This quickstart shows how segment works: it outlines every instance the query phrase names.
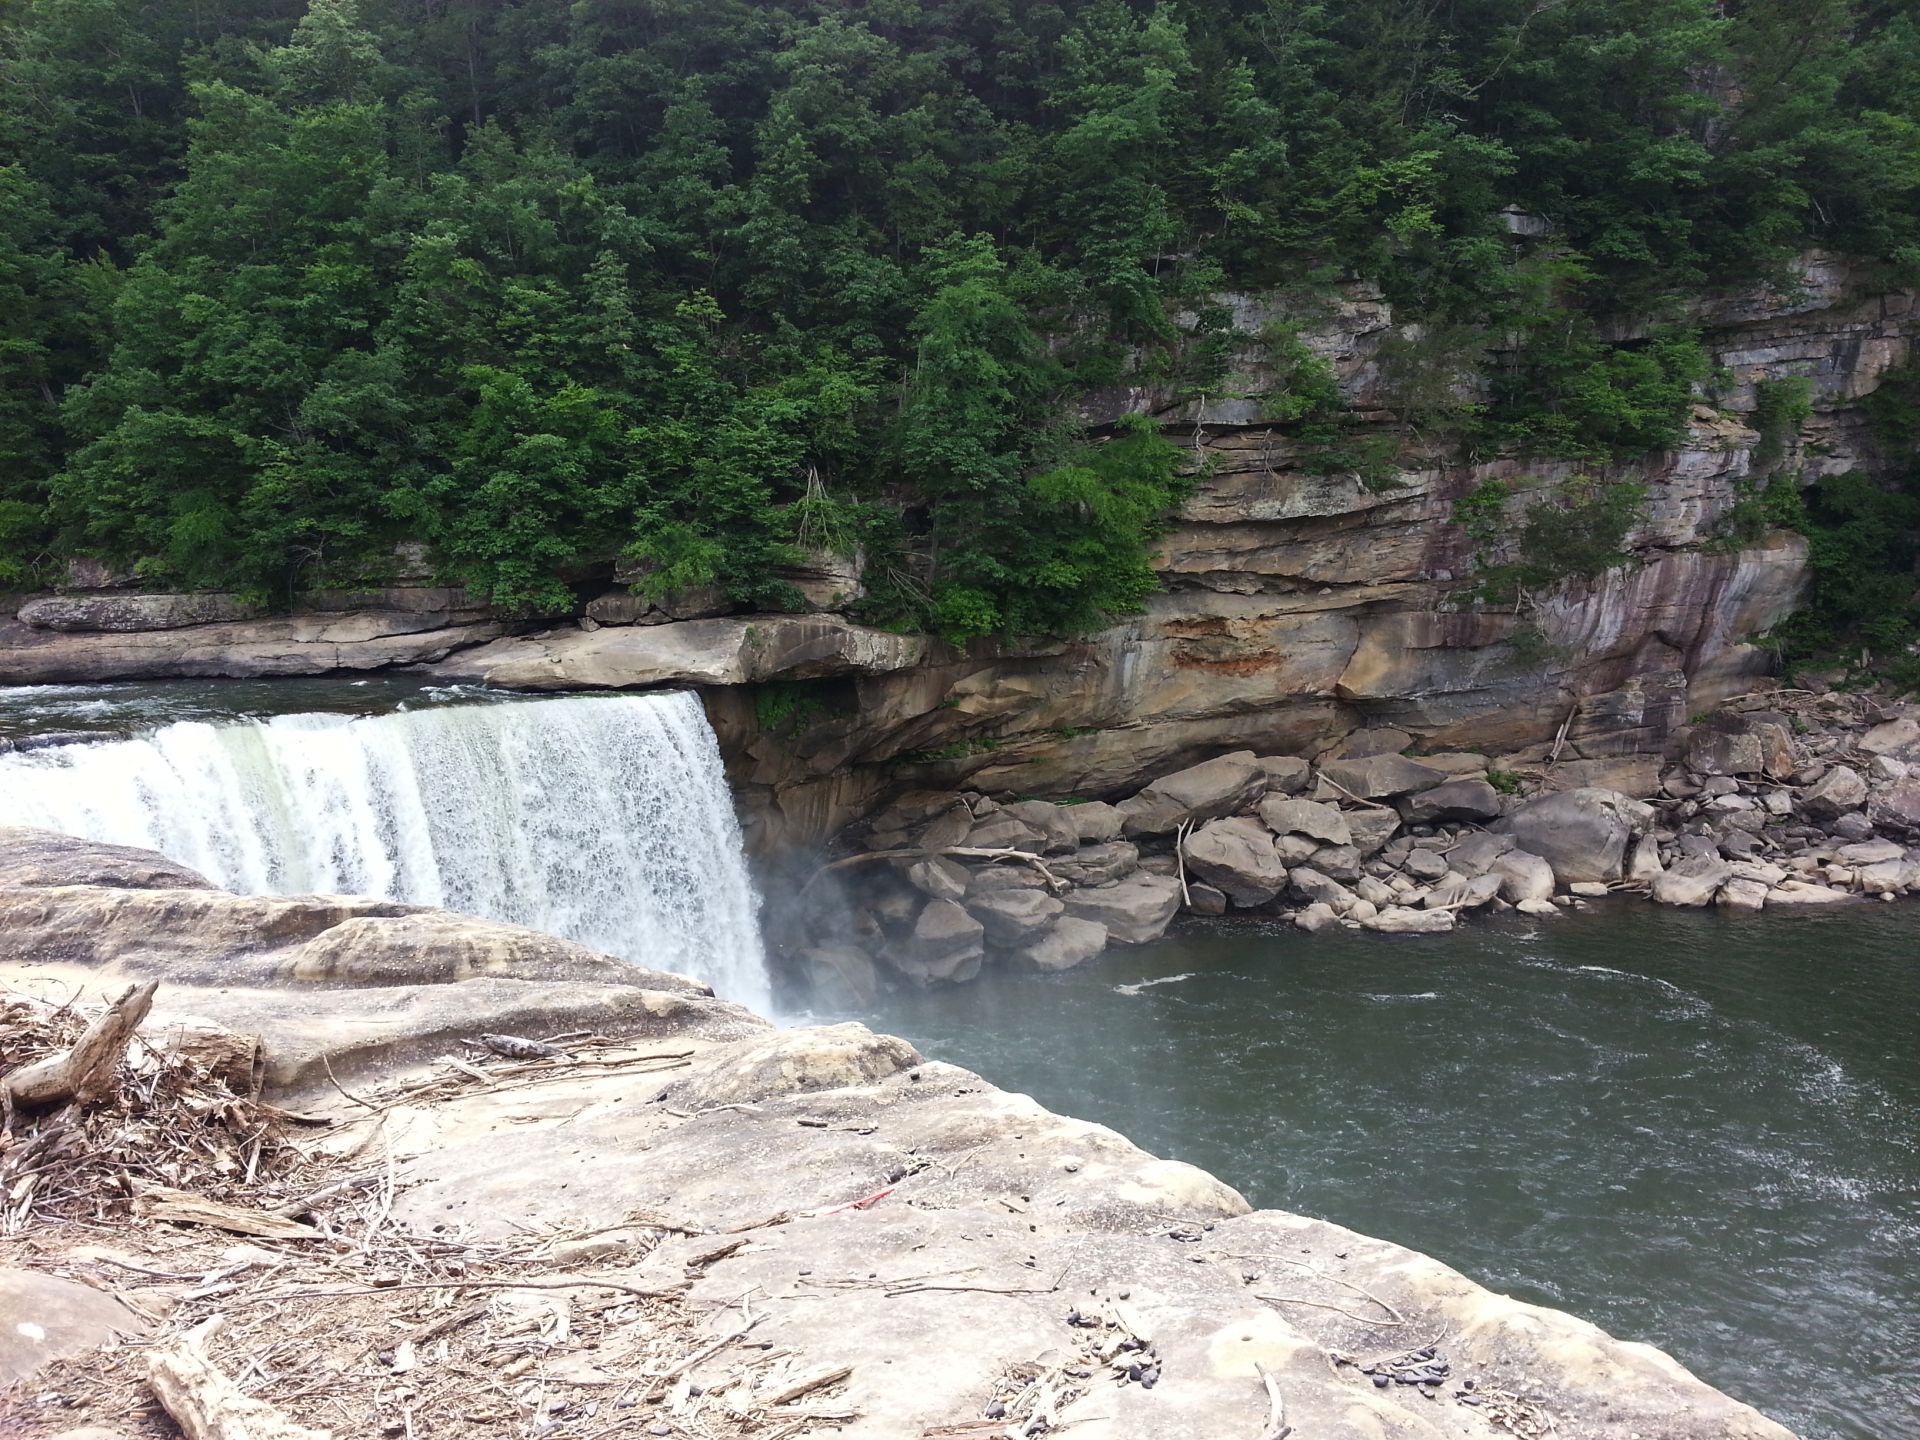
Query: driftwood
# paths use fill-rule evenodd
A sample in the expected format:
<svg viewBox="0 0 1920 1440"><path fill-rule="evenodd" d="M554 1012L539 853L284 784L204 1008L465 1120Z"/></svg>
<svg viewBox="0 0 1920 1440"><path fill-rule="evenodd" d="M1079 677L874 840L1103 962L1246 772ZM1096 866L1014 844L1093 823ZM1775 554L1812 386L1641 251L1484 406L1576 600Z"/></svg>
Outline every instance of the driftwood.
<svg viewBox="0 0 1920 1440"><path fill-rule="evenodd" d="M852 1367L843 1365L815 1372L795 1380L768 1394L755 1396L755 1403L770 1406L779 1406L801 1398L814 1391L848 1379L852 1372Z"/></svg>
<svg viewBox="0 0 1920 1440"><path fill-rule="evenodd" d="M1265 1428L1261 1431L1258 1440L1285 1440L1292 1432L1292 1427L1286 1424L1284 1419L1285 1411L1284 1400L1276 1378L1264 1365L1256 1363L1256 1370L1266 1391L1269 1402L1269 1414Z"/></svg>
<svg viewBox="0 0 1920 1440"><path fill-rule="evenodd" d="M0 1081L0 1102L9 1116L15 1108L41 1109L68 1103L90 1104L108 1093L131 1037L148 1014L158 981L148 981L127 991L92 1022L70 1050L20 1067Z"/></svg>
<svg viewBox="0 0 1920 1440"><path fill-rule="evenodd" d="M225 1319L218 1314L186 1334L175 1346L150 1353L147 1359L148 1382L158 1401L190 1440L332 1440L330 1431L313 1430L295 1423L273 1405L245 1394L206 1357L204 1345Z"/></svg>
<svg viewBox="0 0 1920 1440"><path fill-rule="evenodd" d="M273 1239L323 1239L322 1232L287 1216L270 1211L228 1204L180 1190L155 1186L145 1190L135 1197L132 1207L135 1214L151 1219L204 1226L235 1233Z"/></svg>
<svg viewBox="0 0 1920 1440"><path fill-rule="evenodd" d="M996 861L1004 860L1032 865L1056 891L1070 888L1070 884L1056 875L1040 856L1016 849L950 846L929 848L905 848L868 852L832 861L822 866L803 884L799 893L804 894L818 878L832 871L881 860L950 857Z"/></svg>

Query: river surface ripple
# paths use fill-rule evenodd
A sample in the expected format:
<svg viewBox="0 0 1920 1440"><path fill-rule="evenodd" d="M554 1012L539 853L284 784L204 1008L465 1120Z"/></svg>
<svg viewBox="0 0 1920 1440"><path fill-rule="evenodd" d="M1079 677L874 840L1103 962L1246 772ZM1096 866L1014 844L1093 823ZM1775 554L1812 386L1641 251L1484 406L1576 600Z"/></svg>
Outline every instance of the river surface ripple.
<svg viewBox="0 0 1920 1440"><path fill-rule="evenodd" d="M1622 901L1562 920L1472 923L1448 936L1398 940L1340 932L1309 938L1281 924L1215 922L1056 976L989 975L971 987L886 997L861 1017L1060 1111L1110 1125L1152 1151L1198 1164L1240 1188L1253 1203L1316 1215L1436 1256L1496 1290L1584 1315L1619 1336L1657 1344L1709 1381L1816 1440L1883 1440L1920 1433L1920 910L1904 904L1806 916L1725 916L1669 911Z"/></svg>

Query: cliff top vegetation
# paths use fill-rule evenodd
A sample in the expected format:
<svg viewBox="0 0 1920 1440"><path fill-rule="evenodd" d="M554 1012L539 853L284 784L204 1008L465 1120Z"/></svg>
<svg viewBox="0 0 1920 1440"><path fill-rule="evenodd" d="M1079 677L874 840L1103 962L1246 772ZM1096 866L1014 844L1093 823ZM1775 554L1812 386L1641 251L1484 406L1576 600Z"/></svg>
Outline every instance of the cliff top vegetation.
<svg viewBox="0 0 1920 1440"><path fill-rule="evenodd" d="M1199 385L1219 355L1168 320L1222 292L1367 280L1459 355L1515 336L1522 344L1466 442L1613 460L1669 442L1703 362L1684 331L1625 346L1604 340L1603 317L1777 276L1808 242L1879 260L1892 281L1920 276L1920 5L1913 0L1187 0L663 1L569 5L553 0L0 0L0 582L41 584L70 556L98 556L168 585L234 587L272 597L377 576L398 540L425 540L444 574L528 611L564 605L585 568L626 554L658 588L717 584L738 602L779 609L792 595L777 574L805 544L864 550L872 565L866 618L963 634L1071 632L1133 607L1153 586L1147 547L1182 488L1180 454L1145 421L1096 435L1073 419L1077 394L1150 376ZM1333 463L1365 470L1308 367L1273 409Z"/></svg>

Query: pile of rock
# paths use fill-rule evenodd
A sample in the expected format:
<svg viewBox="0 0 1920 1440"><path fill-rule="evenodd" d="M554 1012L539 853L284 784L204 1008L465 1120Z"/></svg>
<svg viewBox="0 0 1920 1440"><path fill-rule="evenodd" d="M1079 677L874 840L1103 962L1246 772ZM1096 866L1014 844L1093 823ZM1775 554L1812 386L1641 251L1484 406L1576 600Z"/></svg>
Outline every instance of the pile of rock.
<svg viewBox="0 0 1920 1440"><path fill-rule="evenodd" d="M1071 968L1118 944L1157 940L1179 912L1208 916L1250 911L1285 917L1309 933L1338 925L1400 935L1449 931L1463 912L1512 910L1543 916L1622 890L1665 904L1738 908L1820 904L1920 890L1920 823L1920 709L1835 696L1801 699L1789 714L1778 697L1751 697L1684 731L1654 793L1644 798L1592 785L1555 791L1553 769L1533 774L1529 794L1481 754L1377 755L1320 760L1234 752L1165 776L1120 803L1063 803L927 791L904 795L847 839L856 852L836 862L851 907L798 955L813 980L867 995L891 972L921 985L970 981L989 962L1044 971Z"/></svg>

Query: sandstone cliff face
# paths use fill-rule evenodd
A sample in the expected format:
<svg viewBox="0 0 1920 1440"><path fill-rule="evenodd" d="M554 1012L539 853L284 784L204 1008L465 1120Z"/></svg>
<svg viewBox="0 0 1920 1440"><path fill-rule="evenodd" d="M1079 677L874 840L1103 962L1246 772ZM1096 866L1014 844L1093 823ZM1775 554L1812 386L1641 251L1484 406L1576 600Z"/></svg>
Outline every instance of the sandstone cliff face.
<svg viewBox="0 0 1920 1440"><path fill-rule="evenodd" d="M331 599L327 613L249 619L210 597L37 599L0 627L0 683L188 675L312 674L429 662L438 677L546 691L686 683L702 688L762 844L818 840L902 785L962 783L1045 796L1118 794L1184 762L1231 749L1313 754L1360 730L1392 727L1432 746L1521 753L1565 731L1564 754L1578 760L1658 747L1677 724L1764 676L1768 658L1750 642L1789 614L1805 582L1805 543L1785 533L1737 549L1720 537L1739 484L1753 474L1761 437L1751 426L1759 382L1801 375L1814 383L1814 410L1787 461L1804 475L1880 468L1860 401L1913 352L1920 321L1912 293L1874 294L1843 260L1812 254L1791 289L1700 301L1694 314L1720 370L1716 406L1697 406L1684 448L1609 473L1645 484L1649 503L1629 542L1637 563L1549 596L1527 617L1463 607L1472 549L1452 517L1456 502L1487 480L1526 481L1512 511L1592 467L1513 459L1463 466L1405 431L1399 483L1369 490L1355 475L1309 473L1284 429L1261 419L1257 400L1114 390L1086 397L1089 419L1152 412L1207 470L1159 548L1164 592L1139 617L1078 642L1017 650L979 643L966 652L852 626L836 616L713 617L700 607L648 607L605 596L556 628L505 624L456 592L422 587ZM1309 321L1300 338L1331 365L1354 415L1384 432L1398 427L1382 355L1396 324L1386 303L1358 288ZM1262 330L1281 313L1253 297L1225 296L1247 340L1235 360L1239 392L1256 396L1274 377ZM858 586L851 573L815 587L812 604L827 612ZM788 687L767 706L767 683Z"/></svg>

